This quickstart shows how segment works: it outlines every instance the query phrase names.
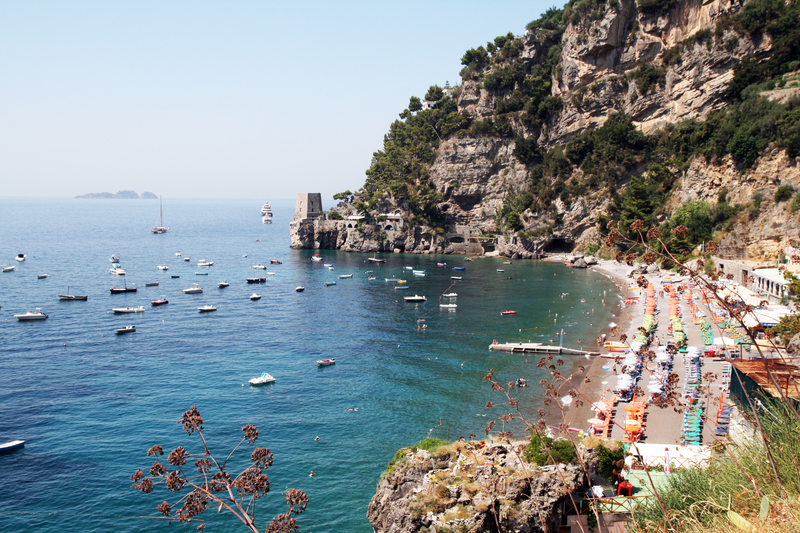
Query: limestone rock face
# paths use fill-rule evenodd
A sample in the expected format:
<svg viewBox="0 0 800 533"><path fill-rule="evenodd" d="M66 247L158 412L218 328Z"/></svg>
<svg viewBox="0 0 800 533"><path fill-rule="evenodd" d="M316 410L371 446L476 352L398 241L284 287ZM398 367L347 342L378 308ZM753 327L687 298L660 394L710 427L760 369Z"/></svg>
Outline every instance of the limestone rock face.
<svg viewBox="0 0 800 533"><path fill-rule="evenodd" d="M413 452L410 448L406 457L395 464L391 470L381 478L375 495L369 504L367 516L376 533L407 533L418 532L424 527L431 531L451 531L480 532L498 530L494 520L499 521L500 531L517 531L521 533L546 532L560 522L560 504L571 492L583 487L585 477L581 469L574 465L538 467L519 460L524 443L459 443L459 447L448 451L446 455L433 455L424 451Z"/></svg>

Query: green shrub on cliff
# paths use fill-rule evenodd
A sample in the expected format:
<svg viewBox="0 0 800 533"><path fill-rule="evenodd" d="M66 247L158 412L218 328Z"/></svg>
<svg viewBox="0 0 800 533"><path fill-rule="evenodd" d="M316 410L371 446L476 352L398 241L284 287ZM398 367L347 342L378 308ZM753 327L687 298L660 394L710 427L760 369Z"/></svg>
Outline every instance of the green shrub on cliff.
<svg viewBox="0 0 800 533"><path fill-rule="evenodd" d="M544 436L534 433L531 438L523 453L523 459L529 462L542 466L548 464L570 463L574 461L577 457L574 445L571 441L564 439L556 440L548 436Z"/></svg>

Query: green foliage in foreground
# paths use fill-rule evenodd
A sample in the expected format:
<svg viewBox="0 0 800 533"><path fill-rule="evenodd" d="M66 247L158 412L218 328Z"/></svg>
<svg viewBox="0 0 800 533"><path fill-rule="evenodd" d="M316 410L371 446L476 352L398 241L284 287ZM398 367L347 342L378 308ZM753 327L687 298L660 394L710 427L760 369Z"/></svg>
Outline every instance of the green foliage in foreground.
<svg viewBox="0 0 800 533"><path fill-rule="evenodd" d="M549 464L572 463L577 457L574 445L571 441L564 439L555 440L551 437L543 436L533 433L531 438L523 453L523 459L540 466Z"/></svg>
<svg viewBox="0 0 800 533"><path fill-rule="evenodd" d="M800 473L800 424L786 404L761 399L765 406L759 412L764 435L758 435L738 446L728 446L723 457L712 462L708 468L674 469L672 475L668 476L658 490L672 526L671 531L681 531L687 526L712 527L718 521L728 522L727 510L729 505L732 510L746 517L759 514L762 497L753 488L754 483L772 502L796 500L800 491L797 481ZM664 514L656 498L640 500L632 515L638 526L645 532L665 531L663 526ZM776 478L769 462L765 441L769 442L769 447L775 462Z"/></svg>

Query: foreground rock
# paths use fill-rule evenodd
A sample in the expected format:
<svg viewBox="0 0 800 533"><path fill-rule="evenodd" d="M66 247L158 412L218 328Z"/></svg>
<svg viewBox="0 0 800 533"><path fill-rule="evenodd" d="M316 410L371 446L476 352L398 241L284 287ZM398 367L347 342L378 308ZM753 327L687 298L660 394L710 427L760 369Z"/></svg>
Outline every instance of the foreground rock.
<svg viewBox="0 0 800 533"><path fill-rule="evenodd" d="M433 454L413 447L401 450L380 480L376 493L369 505L367 516L376 533L408 533L422 531L438 532L451 531L478 532L491 531L542 532L559 529L561 503L573 492L584 487L584 474L577 465L536 466L521 459L526 443L457 442L435 450Z"/></svg>

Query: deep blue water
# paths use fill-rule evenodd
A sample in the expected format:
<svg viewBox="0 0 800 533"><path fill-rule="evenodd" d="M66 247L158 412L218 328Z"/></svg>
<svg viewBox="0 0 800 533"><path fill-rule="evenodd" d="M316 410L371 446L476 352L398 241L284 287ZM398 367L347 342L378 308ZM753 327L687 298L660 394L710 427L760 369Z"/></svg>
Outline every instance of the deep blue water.
<svg viewBox="0 0 800 533"><path fill-rule="evenodd" d="M148 496L130 488L132 471L150 466L144 452L153 444L199 451L199 442L175 424L184 410L195 404L206 421L205 430L213 451L224 457L241 436L240 427L249 422L260 428L260 445L269 447L276 457L269 474L273 491L257 504L263 530L269 517L283 510L282 490L291 486L308 492L311 502L300 520L302 532L371 532L365 513L381 473L396 450L430 435L451 440L482 431L494 412L485 410L486 401L499 399L481 379L490 367L503 382L525 376L534 386L516 392L533 419L543 392L535 384L545 375L523 356L489 352L491 341L548 341L564 328L566 346L590 345L601 327L612 320L612 283L600 274L543 262L517 261L505 266L500 258L465 262L462 256L383 255L386 265L370 265L365 254L319 251L333 271L310 259L314 250L290 250L288 228L294 202L273 200L274 224L262 225L259 200L164 200L164 224L172 229L163 236L148 231L158 222L158 203L140 200L0 199L0 264L17 264L16 272L0 274L0 442L26 439L25 449L0 457L0 531L193 531L195 526L136 518L156 515L155 504L176 498L161 487ZM126 283L140 286L138 293L111 295L107 289L124 281L108 273L112 252L120 255ZM237 520L213 509L203 515L214 531L241 531ZM269 264L269 259L282 259L264 285L246 285L253 264ZM43 322L21 323L11 315L40 307L51 317ZM439 310L438 295L457 291L456 311ZM265 370L277 378L267 387L241 386ZM144 315L112 315L111 307L145 305ZM87 302L61 302L56 297L68 288L72 294L88 294ZM410 289L397 292L385 277L404 277ZM406 304L401 296L416 293L429 297L425 304ZM113 330L129 323L138 326L134 334L116 336ZM219 307L216 313L200 315L196 308L208 302ZM181 293L195 281L206 289L202 295ZM336 357L336 366L317 368L316 359ZM148 303L164 294L171 303L154 309ZM426 278L414 277L405 265L427 270ZM200 258L215 262L209 269L195 266ZM20 251L29 257L23 264L12 260ZM602 308L599 295L606 289L608 306ZM517 316L500 316L506 308L518 310ZM248 300L254 290L264 297L258 302ZM229 289L217 289L219 280L230 281ZM452 288L451 275L464 276ZM170 266L166 273L156 269L162 262ZM160 281L160 287L143 287L150 281ZM368 281L369 269L379 279Z"/></svg>

